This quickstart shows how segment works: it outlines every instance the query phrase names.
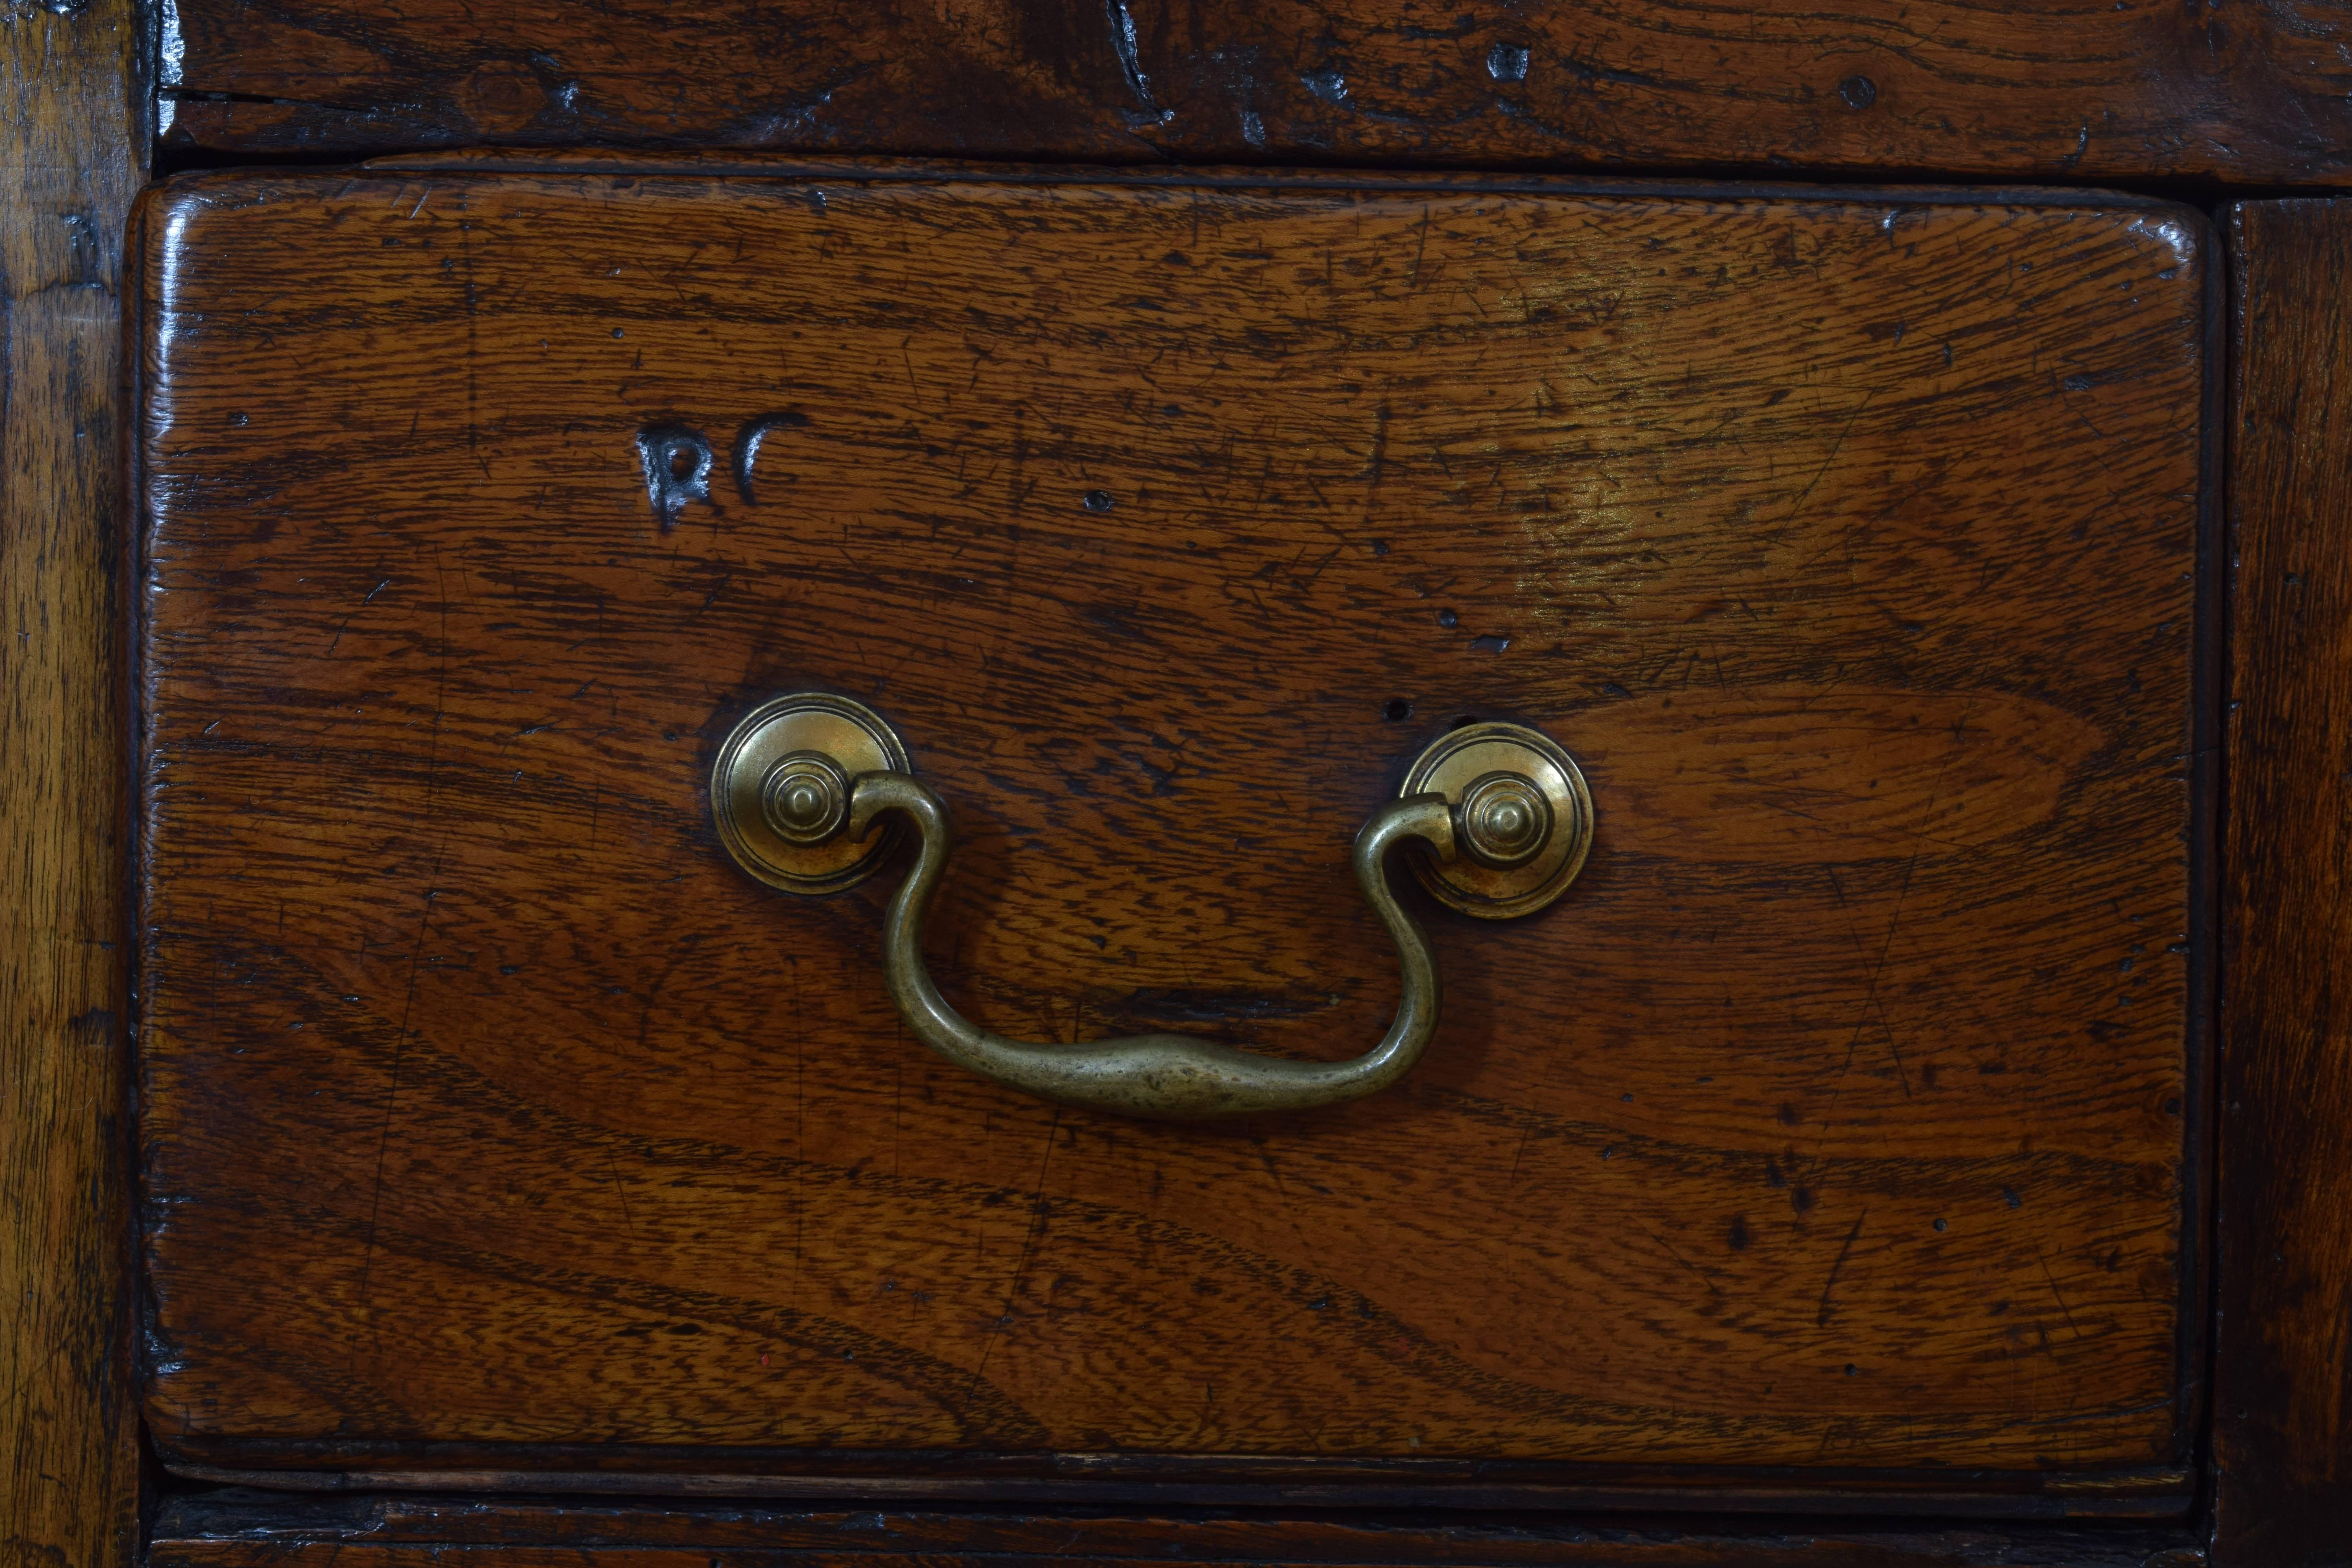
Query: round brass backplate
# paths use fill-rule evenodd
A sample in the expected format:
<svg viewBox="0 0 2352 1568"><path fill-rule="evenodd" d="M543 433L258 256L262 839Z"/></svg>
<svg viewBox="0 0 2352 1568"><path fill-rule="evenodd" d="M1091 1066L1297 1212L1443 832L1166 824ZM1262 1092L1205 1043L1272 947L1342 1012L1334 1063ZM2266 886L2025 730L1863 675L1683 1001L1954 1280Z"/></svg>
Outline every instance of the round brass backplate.
<svg viewBox="0 0 2352 1568"><path fill-rule="evenodd" d="M1409 772L1399 795L1440 794L1454 807L1457 856L1450 864L1426 854L1413 857L1418 876L1433 896L1453 908L1480 918L1503 919L1532 913L1559 898L1584 865L1592 834L1592 807L1585 779L1568 752L1538 731L1506 722L1482 721L1451 731L1424 750Z"/></svg>
<svg viewBox="0 0 2352 1568"><path fill-rule="evenodd" d="M726 738L714 764L710 784L713 815L723 844L737 862L760 880L788 891L809 894L835 891L853 885L880 868L896 840L896 826L887 821L859 841L839 831L846 816L848 786L862 772L910 770L906 748L887 724L861 703L828 693L802 693L771 699L744 717Z"/></svg>

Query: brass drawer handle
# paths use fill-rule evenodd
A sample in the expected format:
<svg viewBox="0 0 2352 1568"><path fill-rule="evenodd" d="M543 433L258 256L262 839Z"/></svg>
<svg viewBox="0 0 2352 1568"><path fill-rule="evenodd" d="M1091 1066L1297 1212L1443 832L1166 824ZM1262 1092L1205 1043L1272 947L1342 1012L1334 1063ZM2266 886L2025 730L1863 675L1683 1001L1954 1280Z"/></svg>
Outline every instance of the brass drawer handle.
<svg viewBox="0 0 2352 1568"><path fill-rule="evenodd" d="M1154 1120L1197 1120L1304 1110L1367 1096L1397 1082L1422 1057L1439 1020L1440 984L1428 940L1389 886L1384 862L1400 840L1417 837L1433 853L1420 869L1433 893L1468 912L1496 917L1528 912L1558 897L1580 868L1590 838L1591 805L1581 776L1567 754L1538 732L1503 724L1475 725L1452 732L1425 752L1407 778L1407 793L1379 809L1356 837L1352 858L1357 882L1397 947L1402 993L1387 1033L1368 1053L1339 1063L1265 1057L1199 1037L1155 1033L1073 1045L1021 1042L977 1027L959 1015L934 985L922 957L926 921L952 847L946 804L908 772L904 748L880 718L845 698L812 693L773 700L745 719L722 746L712 776L713 808L723 842L743 867L771 885L799 892L833 891L869 874L886 857L891 813L911 821L918 839L917 859L885 915L885 985L907 1026L928 1047L959 1066L1049 1100Z"/></svg>
<svg viewBox="0 0 2352 1568"><path fill-rule="evenodd" d="M1172 1034L1140 1035L1071 1046L1020 1042L980 1029L955 1013L929 978L923 956L924 924L949 854L951 835L942 801L924 784L902 773L870 773L856 779L849 800L848 832L861 838L878 815L903 812L918 825L916 866L897 891L886 917L884 950L887 990L909 1029L921 1042L956 1064L1046 1100L1150 1119L1192 1120L1312 1108L1373 1093L1397 1080L1417 1062L1434 1031L1441 1000L1435 961L1425 937L1387 885L1382 860L1399 838L1417 836L1449 860L1455 854L1451 813L1442 796L1421 795L1391 803L1378 812L1357 838L1353 859L1359 882L1396 944L1402 978L1402 994L1391 1027L1371 1051L1343 1062L1304 1061L1255 1055L1212 1039Z"/></svg>

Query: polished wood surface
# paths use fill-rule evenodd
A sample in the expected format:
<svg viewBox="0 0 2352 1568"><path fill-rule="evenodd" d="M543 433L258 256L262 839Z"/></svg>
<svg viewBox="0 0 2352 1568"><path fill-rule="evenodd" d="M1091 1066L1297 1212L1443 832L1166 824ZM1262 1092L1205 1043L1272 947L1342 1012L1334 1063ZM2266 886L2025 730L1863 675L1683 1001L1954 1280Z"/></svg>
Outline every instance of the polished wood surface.
<svg viewBox="0 0 2352 1568"><path fill-rule="evenodd" d="M2231 527L2237 566L2233 601L2226 1049L2221 1070L2220 1313L2215 1390L2216 1562L2248 1568L2294 1568L2352 1560L2352 1346L2346 1318L2352 1294L2352 1013L2336 1005L2336 978L2352 963L2352 900L2347 900L2347 749L2352 746L2352 503L2342 480L2352 447L2352 213L2331 202L2242 204L2230 212L2238 353L2232 414Z"/></svg>
<svg viewBox="0 0 2352 1568"><path fill-rule="evenodd" d="M383 171L184 178L144 207L142 1098L155 1436L180 1464L929 1474L913 1449L1078 1476L1145 1455L1210 1476L1326 1458L1375 1479L1475 1460L1919 1468L2072 1475L2079 1497L2179 1496L2199 1339L2183 1313L2190 1068L2200 1048L2199 590L2210 255L2196 215L2156 203L1381 183L1143 186ZM1449 998L1437 1045L1402 1089L1324 1114L1183 1130L1061 1111L961 1074L902 1039L878 984L880 882L809 901L754 886L719 855L700 791L717 742L749 704L802 686L856 695L891 717L961 826L930 954L951 995L989 1026L1051 1039L1177 1026L1299 1055L1357 1051L1384 1023L1394 963L1346 878L1347 841L1423 742L1465 713L1537 722L1586 764L1601 826L1584 880L1544 917L1500 927L1428 910ZM684 428L715 448L708 498L649 497L639 437ZM766 427L748 496L729 468L751 425Z"/></svg>
<svg viewBox="0 0 2352 1568"><path fill-rule="evenodd" d="M1339 162L2033 179L2079 184L2197 175L2249 184L2335 184L2352 174L2352 27L2338 8L2306 0L2248 6L2159 0L2055 7L2025 0L1864 0L1831 11L1794 0L1700 8L1655 1L1421 7L1381 0L1182 0L1146 5L1121 0L608 0L593 6L542 0L483 8L467 1L179 0L164 51L168 149L286 154L481 144L754 148L1127 162Z"/></svg>
<svg viewBox="0 0 2352 1568"><path fill-rule="evenodd" d="M143 173L134 136L136 20L128 0L8 7L0 13L0 1563L93 1568L126 1562L136 1542L137 1440L127 1296L129 1149L124 1081L122 681L118 563L121 260L124 216Z"/></svg>
<svg viewBox="0 0 2352 1568"><path fill-rule="evenodd" d="M1081 1514L1020 1510L785 1510L740 1503L380 1498L287 1498L247 1491L168 1500L155 1521L152 1568L446 1568L454 1560L495 1568L707 1568L711 1560L755 1568L834 1563L871 1565L1041 1563L1493 1564L1493 1568L1747 1568L1780 1563L1834 1568L2189 1568L2203 1561L2185 1526L1839 1523L1823 1526L1664 1519L1577 1519L1393 1512L1270 1518L1261 1513L1195 1509Z"/></svg>

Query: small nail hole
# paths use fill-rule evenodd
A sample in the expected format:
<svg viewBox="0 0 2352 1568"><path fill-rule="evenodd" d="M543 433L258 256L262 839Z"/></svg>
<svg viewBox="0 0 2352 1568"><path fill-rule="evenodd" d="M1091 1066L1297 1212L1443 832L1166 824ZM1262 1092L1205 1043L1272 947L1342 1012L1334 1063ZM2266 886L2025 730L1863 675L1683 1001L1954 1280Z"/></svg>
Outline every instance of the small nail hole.
<svg viewBox="0 0 2352 1568"><path fill-rule="evenodd" d="M1408 700L1399 697L1391 699L1384 704L1383 713L1386 720L1392 722L1400 722L1411 718L1413 711L1413 704Z"/></svg>

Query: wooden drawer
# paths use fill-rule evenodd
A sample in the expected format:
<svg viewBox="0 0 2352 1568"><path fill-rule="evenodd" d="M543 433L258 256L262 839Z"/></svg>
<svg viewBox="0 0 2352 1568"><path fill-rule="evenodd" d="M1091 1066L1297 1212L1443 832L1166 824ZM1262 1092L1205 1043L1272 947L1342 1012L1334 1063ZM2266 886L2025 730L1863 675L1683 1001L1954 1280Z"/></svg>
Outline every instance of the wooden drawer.
<svg viewBox="0 0 2352 1568"><path fill-rule="evenodd" d="M481 161L178 179L141 209L140 1058L151 1423L174 1468L404 1483L1001 1498L1848 1508L2000 1515L2170 1514L2186 1506L2198 1410L2213 699L2210 239L2189 209L2089 195L1603 185L1572 181ZM884 909L905 868L823 899L762 886L723 853L708 780L730 729L772 695L815 689L866 702L891 722L961 830L928 953L950 997L982 1025L1042 1042L1198 1029L1279 1058L1346 1058L1381 1035L1398 999L1397 958L1349 877L1349 842L1424 746L1466 718L1538 727L1582 764L1596 828L1585 870L1557 905L1520 921L1471 920L1391 875L1434 947L1445 1010L1426 1059L1381 1095L1299 1113L1174 1126L1043 1102L924 1052L884 989Z"/></svg>

